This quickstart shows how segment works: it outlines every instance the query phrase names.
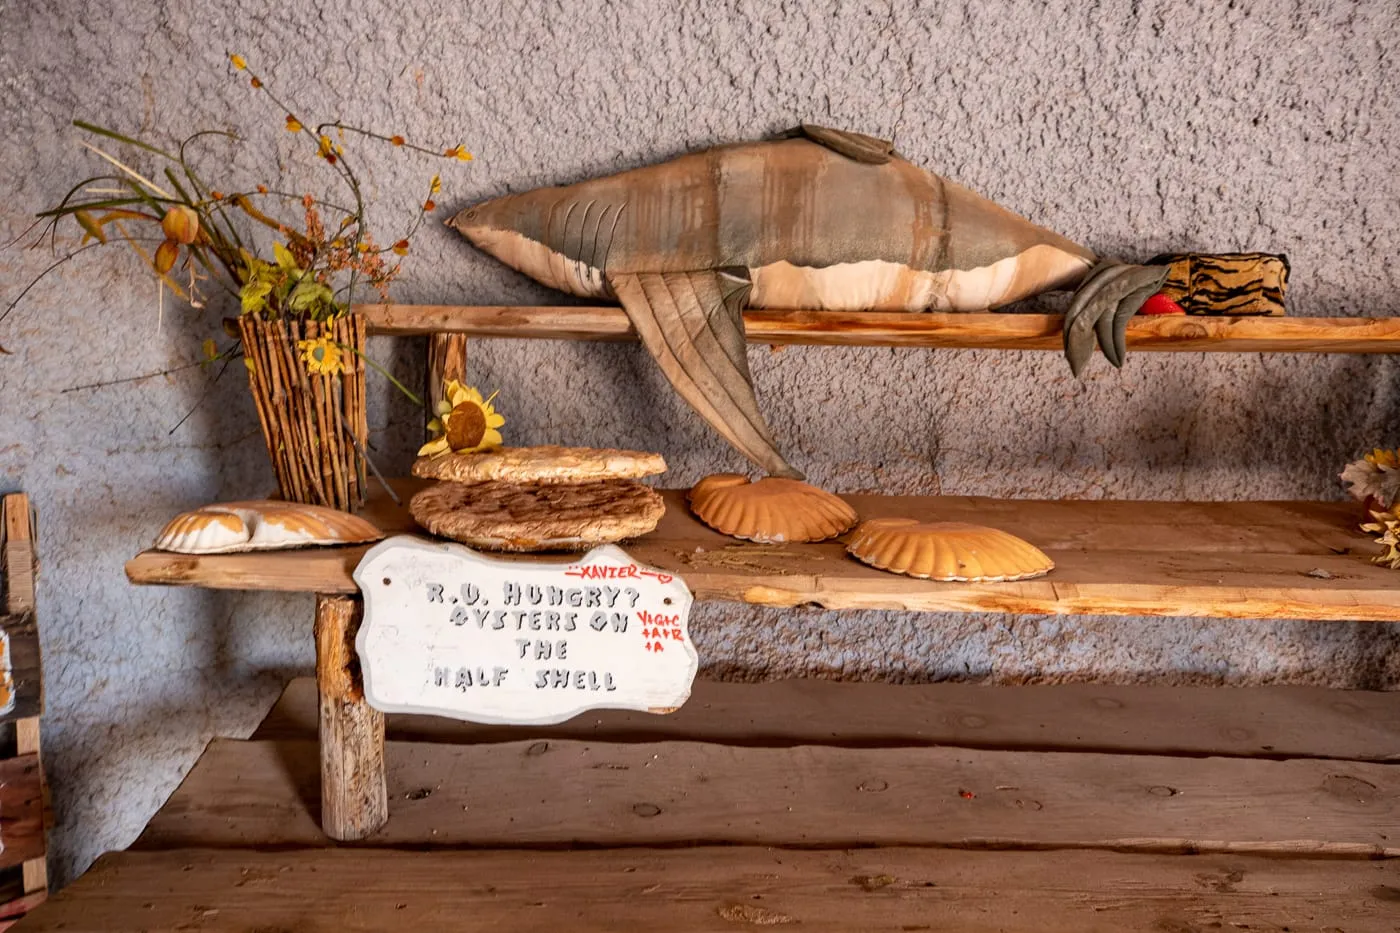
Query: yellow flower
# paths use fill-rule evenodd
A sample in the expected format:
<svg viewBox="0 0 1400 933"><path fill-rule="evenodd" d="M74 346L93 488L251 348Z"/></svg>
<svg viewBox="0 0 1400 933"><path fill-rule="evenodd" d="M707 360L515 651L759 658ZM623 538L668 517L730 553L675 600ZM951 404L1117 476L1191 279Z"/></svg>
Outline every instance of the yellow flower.
<svg viewBox="0 0 1400 933"><path fill-rule="evenodd" d="M341 374L344 370L344 359L341 349L328 337L298 341L298 346L309 373L332 376Z"/></svg>
<svg viewBox="0 0 1400 933"><path fill-rule="evenodd" d="M502 446L503 439L498 429L506 423L504 417L497 413L492 404L496 394L484 399L479 390L464 386L455 379L446 384L446 397L438 406L438 417L428 425L438 436L420 449L419 456L435 457L450 452L467 452L491 450Z"/></svg>
<svg viewBox="0 0 1400 933"><path fill-rule="evenodd" d="M448 158L454 158L463 161L471 161L473 157L471 153L465 149L465 147L459 144L444 151L443 155Z"/></svg>
<svg viewBox="0 0 1400 933"><path fill-rule="evenodd" d="M247 66L246 61L243 56L235 53L230 55L230 62L236 70L245 70Z"/></svg>

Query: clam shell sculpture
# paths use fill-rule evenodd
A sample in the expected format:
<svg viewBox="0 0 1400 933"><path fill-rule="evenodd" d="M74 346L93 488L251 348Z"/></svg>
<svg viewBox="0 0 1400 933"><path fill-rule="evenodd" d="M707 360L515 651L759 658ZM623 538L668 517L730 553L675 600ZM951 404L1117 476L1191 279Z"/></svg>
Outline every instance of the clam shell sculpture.
<svg viewBox="0 0 1400 933"><path fill-rule="evenodd" d="M720 532L734 537L761 543L797 543L821 541L843 534L857 522L857 516L852 507L835 495L797 480L769 476L752 483L743 475L723 473L703 478L689 493L690 508L701 521Z"/></svg>
<svg viewBox="0 0 1400 933"><path fill-rule="evenodd" d="M156 540L155 547L161 550L189 554L217 554L323 545L359 544L382 539L383 533L368 521L345 512L325 507L274 500L256 500L209 505L178 515L167 524Z"/></svg>
<svg viewBox="0 0 1400 933"><path fill-rule="evenodd" d="M1054 562L1035 546L1009 533L993 528L958 522L923 523L912 519L884 518L861 522L848 541L848 552L863 562L880 569L924 579L953 582L1007 582L1042 576L1054 568Z"/></svg>

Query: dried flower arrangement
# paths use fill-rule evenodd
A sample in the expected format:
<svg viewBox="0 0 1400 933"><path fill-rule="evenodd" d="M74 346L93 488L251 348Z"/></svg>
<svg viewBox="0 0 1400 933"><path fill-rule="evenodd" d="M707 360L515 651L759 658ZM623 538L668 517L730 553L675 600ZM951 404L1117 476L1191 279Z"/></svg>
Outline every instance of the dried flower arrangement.
<svg viewBox="0 0 1400 933"><path fill-rule="evenodd" d="M313 124L271 90L239 54L231 54L229 64L283 113L285 130L306 139L349 195L345 204L262 184L247 188L211 184L192 164L191 146L208 137L240 138L224 130L201 130L183 139L173 151L83 120L73 122L79 129L157 157L161 171L153 179L106 150L85 142L85 146L112 166L114 171L82 179L54 207L38 214L39 235L31 245L56 247L59 227L70 218L82 231L79 246L54 260L0 315L7 315L39 280L83 251L113 242L129 244L167 289L196 308L205 306L205 282L214 282L240 303L240 316L223 322L226 334L240 339L221 350L212 338L203 342L206 363L243 357L271 459L284 498L347 509L364 502L366 434L364 363L376 368L417 405L422 401L364 354L365 322L350 311L357 295L368 289L385 301L412 239L435 206L442 180L434 174L406 232L387 246L376 241L368 229L361 179L345 147L346 134L434 157L468 162L472 155L461 145L434 150L337 120ZM290 205L300 214L295 225L276 216Z"/></svg>
<svg viewBox="0 0 1400 933"><path fill-rule="evenodd" d="M1400 516L1395 509L1400 496L1400 450L1376 448L1359 460L1348 464L1339 476L1354 497L1363 502L1373 521L1361 525L1362 530L1379 536L1377 542L1385 548L1385 553L1373 558L1374 562L1386 564L1393 569L1400 569Z"/></svg>

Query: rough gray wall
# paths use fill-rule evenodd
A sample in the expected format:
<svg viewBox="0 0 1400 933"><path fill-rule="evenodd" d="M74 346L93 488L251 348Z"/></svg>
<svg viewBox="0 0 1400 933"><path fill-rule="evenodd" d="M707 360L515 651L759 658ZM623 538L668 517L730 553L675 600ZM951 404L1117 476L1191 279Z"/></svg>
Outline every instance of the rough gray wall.
<svg viewBox="0 0 1400 933"><path fill-rule="evenodd" d="M0 240L8 241L98 161L78 148L69 120L83 117L171 142L192 128L237 128L251 139L238 154L210 145L205 164L248 185L268 180L274 158L303 186L319 171L281 128L281 117L227 70L225 51L239 51L304 108L425 140L468 143L478 161L445 170L444 211L483 197L620 169L714 142L754 137L809 119L895 137L903 153L1097 250L1138 258L1171 248L1284 250L1292 257L1294 314L1394 314L1400 159L1395 3L1254 0L1029 4L980 0L923 5L850 2L364 2L321 7L303 0L0 1ZM42 511L42 618L48 693L44 740L56 811L56 876L68 879L101 851L128 844L213 734L246 734L288 677L311 666L310 598L129 588L120 568L177 509L265 490L270 480L240 373L216 382L200 368L94 390L73 389L191 362L226 308L157 307L155 287L128 256L98 251L49 278L0 329L14 355L0 359L0 486L29 491ZM793 459L829 488L1022 496L1190 498L1337 497L1337 468L1369 445L1396 442L1395 363L1378 358L1136 355L1121 374L1100 364L1078 384L1055 354L848 349L753 351L762 403ZM1399 680L1396 627L1361 624L758 611L714 604L696 612L695 634L708 667L741 678L816 671L826 676L1325 684L1392 688ZM472 346L473 380L500 393L512 441L638 446L666 452L674 485L741 464L675 398L637 347L503 341ZM419 237L398 297L411 301L510 303L558 300L434 226ZM439 166L391 152L365 151L377 213L387 226ZM372 421L380 455L401 470L418 426L378 379ZM45 263L40 254L0 251L0 296L7 299ZM421 344L383 340L375 352L415 380Z"/></svg>

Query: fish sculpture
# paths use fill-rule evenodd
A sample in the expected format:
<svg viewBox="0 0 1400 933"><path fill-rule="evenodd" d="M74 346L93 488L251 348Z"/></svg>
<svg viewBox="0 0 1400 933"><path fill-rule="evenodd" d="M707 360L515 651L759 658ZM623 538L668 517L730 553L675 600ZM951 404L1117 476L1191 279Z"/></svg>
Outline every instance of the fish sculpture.
<svg viewBox="0 0 1400 933"><path fill-rule="evenodd" d="M465 209L448 222L479 248L539 282L579 297L618 299L646 347L681 396L741 453L772 475L801 478L782 456L758 407L748 367L742 312L746 307L854 311L986 311L1051 290L1076 289L1065 319L1065 351L1075 376L1087 365L1096 341L1111 364L1122 366L1127 322L1162 285L1168 268L1103 260L1092 252L898 156L887 140L808 124L778 139L721 146L605 177L500 197Z"/></svg>

